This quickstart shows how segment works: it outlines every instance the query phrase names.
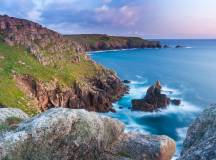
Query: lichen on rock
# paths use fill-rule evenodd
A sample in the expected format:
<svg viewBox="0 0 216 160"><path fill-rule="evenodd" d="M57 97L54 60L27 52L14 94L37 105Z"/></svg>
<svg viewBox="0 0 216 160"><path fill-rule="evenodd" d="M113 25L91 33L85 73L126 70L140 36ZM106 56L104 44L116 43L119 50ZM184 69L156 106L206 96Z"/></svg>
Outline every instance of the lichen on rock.
<svg viewBox="0 0 216 160"><path fill-rule="evenodd" d="M175 142L171 139L165 136L148 136L140 134L130 133L124 133L124 125L118 121L105 116L99 115L93 112L88 112L84 110L76 110L61 108L54 109L51 109L21 123L19 125L16 129L0 136L0 146L1 150L0 155L0 159L4 159L6 157L11 160L25 160L29 159L34 160L87 160L91 159L106 160L118 160L122 159L135 160L141 160L145 159L152 160L167 160L171 158L175 151Z"/></svg>

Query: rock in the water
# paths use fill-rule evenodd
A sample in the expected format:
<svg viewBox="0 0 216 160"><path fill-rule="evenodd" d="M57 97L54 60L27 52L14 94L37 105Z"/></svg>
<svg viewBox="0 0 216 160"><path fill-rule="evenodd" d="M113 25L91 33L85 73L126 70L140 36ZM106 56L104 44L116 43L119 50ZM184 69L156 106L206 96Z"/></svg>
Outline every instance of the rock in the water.
<svg viewBox="0 0 216 160"><path fill-rule="evenodd" d="M124 125L120 122L116 120L90 112L83 110L75 110L63 108L58 108L54 109L51 109L37 116L23 122L19 126L16 130L0 135L0 146L1 150L0 155L0 159L25 160L31 159L32 160L88 160L130 160L141 160L145 159L154 160L167 160L171 158L175 151L175 142L171 139L165 136L148 136L137 134L131 134L133 133L125 134L124 131Z"/></svg>
<svg viewBox="0 0 216 160"><path fill-rule="evenodd" d="M205 109L203 113L198 117L188 129L186 139L184 140L183 149L180 157L179 160L215 160L216 158L216 105L211 105L209 108Z"/></svg>
<svg viewBox="0 0 216 160"><path fill-rule="evenodd" d="M156 81L156 83L150 87L148 89L145 97L143 98L145 99L138 99L132 100L132 109L134 110L147 111L151 111L149 112L155 111L161 108L166 108L170 103L171 102L176 105L180 105L181 101L176 99L174 100L170 100L170 99L166 94L162 94L161 91L162 87L160 83L160 81Z"/></svg>
<svg viewBox="0 0 216 160"><path fill-rule="evenodd" d="M181 100L177 99L172 99L174 100L170 100L172 104L179 106L181 104Z"/></svg>
<svg viewBox="0 0 216 160"><path fill-rule="evenodd" d="M184 48L184 46L180 45L178 45L174 48Z"/></svg>
<svg viewBox="0 0 216 160"><path fill-rule="evenodd" d="M28 118L28 115L21 110L20 109L10 108L0 108L0 124L1 124L5 123L7 119L12 117L15 118L23 119L24 120Z"/></svg>
<svg viewBox="0 0 216 160"><path fill-rule="evenodd" d="M167 45L164 45L163 48L171 48Z"/></svg>
<svg viewBox="0 0 216 160"><path fill-rule="evenodd" d="M128 80L123 80L123 84L124 83L128 84L132 82Z"/></svg>

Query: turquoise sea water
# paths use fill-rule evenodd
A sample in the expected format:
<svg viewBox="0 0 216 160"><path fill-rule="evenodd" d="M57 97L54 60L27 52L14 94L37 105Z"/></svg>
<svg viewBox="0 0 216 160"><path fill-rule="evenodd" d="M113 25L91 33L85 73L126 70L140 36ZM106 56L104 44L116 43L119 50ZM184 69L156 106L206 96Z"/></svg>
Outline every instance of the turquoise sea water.
<svg viewBox="0 0 216 160"><path fill-rule="evenodd" d="M107 113L107 115L118 119L125 123L126 127L126 131L137 131L150 134L166 135L174 139L177 143L177 149L176 156L178 155L188 127L197 115L208 105L216 102L216 40L161 40L162 43L172 46L179 44L188 47L178 49L174 48L162 49L142 49L124 50L90 53L92 59L101 64L116 71L118 75L122 80L126 79L131 81L129 94L125 95L121 100L114 104L117 113ZM144 97L147 88L157 80L160 80L163 86L163 91L171 97L182 99L182 106L173 106L171 105L166 109L159 112L152 113L144 112L133 112L128 109L131 105L131 99Z"/></svg>

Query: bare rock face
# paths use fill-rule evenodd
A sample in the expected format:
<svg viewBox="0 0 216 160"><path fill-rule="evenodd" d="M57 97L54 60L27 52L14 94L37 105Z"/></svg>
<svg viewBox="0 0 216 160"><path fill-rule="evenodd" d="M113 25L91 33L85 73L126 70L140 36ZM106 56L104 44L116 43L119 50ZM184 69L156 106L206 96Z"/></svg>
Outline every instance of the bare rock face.
<svg viewBox="0 0 216 160"><path fill-rule="evenodd" d="M100 78L99 76L86 82L87 86L81 86L78 84L76 82L72 88L61 88L57 82L50 83L49 85L45 85L43 82L35 80L35 79L28 75L16 76L17 85L29 95L31 95L36 101L40 111L44 111L51 108L57 107L61 107L77 109L85 109L91 111L101 112L105 112L112 111L112 103L119 99L127 91L127 87L123 85L119 79L114 75L111 74L105 78Z"/></svg>
<svg viewBox="0 0 216 160"><path fill-rule="evenodd" d="M79 59L79 54L74 54L76 53L83 52L82 48L76 43L76 42L65 39L62 35L54 31L48 29L44 27L39 24L26 20L7 16L1 16L0 14L0 40L2 40L6 43L11 46L22 46L26 48L28 52L29 52L36 57L35 58L43 64L46 65L53 63L64 58L65 57L61 55L64 53L71 55L71 60L77 62ZM46 57L47 53L48 53L52 56Z"/></svg>
<svg viewBox="0 0 216 160"><path fill-rule="evenodd" d="M13 108L0 108L0 124L4 124L8 118L14 117L17 118L24 119L22 120L29 118L28 115L19 109Z"/></svg>
<svg viewBox="0 0 216 160"><path fill-rule="evenodd" d="M215 160L216 158L216 105L211 105L211 106L204 110L204 111L193 123L188 129L186 139L184 140L183 149L180 157L179 160Z"/></svg>
<svg viewBox="0 0 216 160"><path fill-rule="evenodd" d="M169 160L175 152L175 142L166 136L148 136L130 133L126 135L123 131L125 126L121 122L104 116L101 116L95 113L91 113L83 110L75 110L60 108L56 109L51 109L37 116L23 122L13 131L0 135L0 159L21 160L29 160L27 159L36 160L88 160L92 159L103 160L144 160L142 159L151 160Z"/></svg>
<svg viewBox="0 0 216 160"><path fill-rule="evenodd" d="M165 108L171 103L175 105L180 105L181 101L177 99L171 100L166 94L162 94L161 91L162 87L160 83L160 81L156 81L156 83L148 88L146 95L143 99L136 99L132 100L132 109L134 110L147 111L149 112L156 111L161 108Z"/></svg>

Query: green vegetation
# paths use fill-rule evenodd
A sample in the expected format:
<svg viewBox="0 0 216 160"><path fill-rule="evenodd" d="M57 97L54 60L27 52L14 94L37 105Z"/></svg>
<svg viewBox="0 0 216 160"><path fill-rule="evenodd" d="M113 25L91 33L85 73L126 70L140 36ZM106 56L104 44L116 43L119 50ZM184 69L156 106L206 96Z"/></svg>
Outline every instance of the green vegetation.
<svg viewBox="0 0 216 160"><path fill-rule="evenodd" d="M4 124L0 124L0 133L6 131L11 130L16 128L17 124L18 124L23 120L17 117L10 117L8 118L7 118L5 123Z"/></svg>
<svg viewBox="0 0 216 160"><path fill-rule="evenodd" d="M130 154L126 152L122 152L124 151L120 152L119 151L118 156L127 158L131 158Z"/></svg>
<svg viewBox="0 0 216 160"><path fill-rule="evenodd" d="M120 41L129 40L133 40L138 42L139 41L143 41L141 42L145 41L144 39L137 37L131 37L115 36L111 36L103 34L99 35L101 34L82 34L78 35L65 35L65 37L73 39L77 41L78 42L83 42L83 40L90 43L93 42L106 42L116 40Z"/></svg>
<svg viewBox="0 0 216 160"><path fill-rule="evenodd" d="M159 41L151 41L145 40L141 38L137 37L128 37L116 36L112 36L100 34L83 34L79 35L67 35L63 36L79 44L88 51L101 50L119 49L128 48L160 48L161 46Z"/></svg>
<svg viewBox="0 0 216 160"><path fill-rule="evenodd" d="M91 34L83 34L81 35L65 35L65 37L69 38L81 44L87 44L91 46L95 46L97 44L95 43L102 42L108 43L110 42L125 43L129 42L135 44L133 45L139 44L143 44L141 43L147 42L141 38L137 37L129 37L113 36L103 35L95 34L89 35Z"/></svg>
<svg viewBox="0 0 216 160"><path fill-rule="evenodd" d="M94 76L97 72L101 72L102 68L99 66L94 64L90 61L86 60L82 57L80 59L80 63L71 63L70 61L64 60L56 62L55 65L45 66L40 63L29 53L23 48L11 47L0 41L0 104L10 107L19 108L21 109L30 115L33 115L37 113L37 109L31 102L29 98L25 95L21 89L17 87L16 82L14 79L14 75L21 75L25 74L30 75L36 79L45 82L49 82L53 80L57 80L60 86L64 87L68 86L72 86L75 81L80 81L84 78Z"/></svg>

